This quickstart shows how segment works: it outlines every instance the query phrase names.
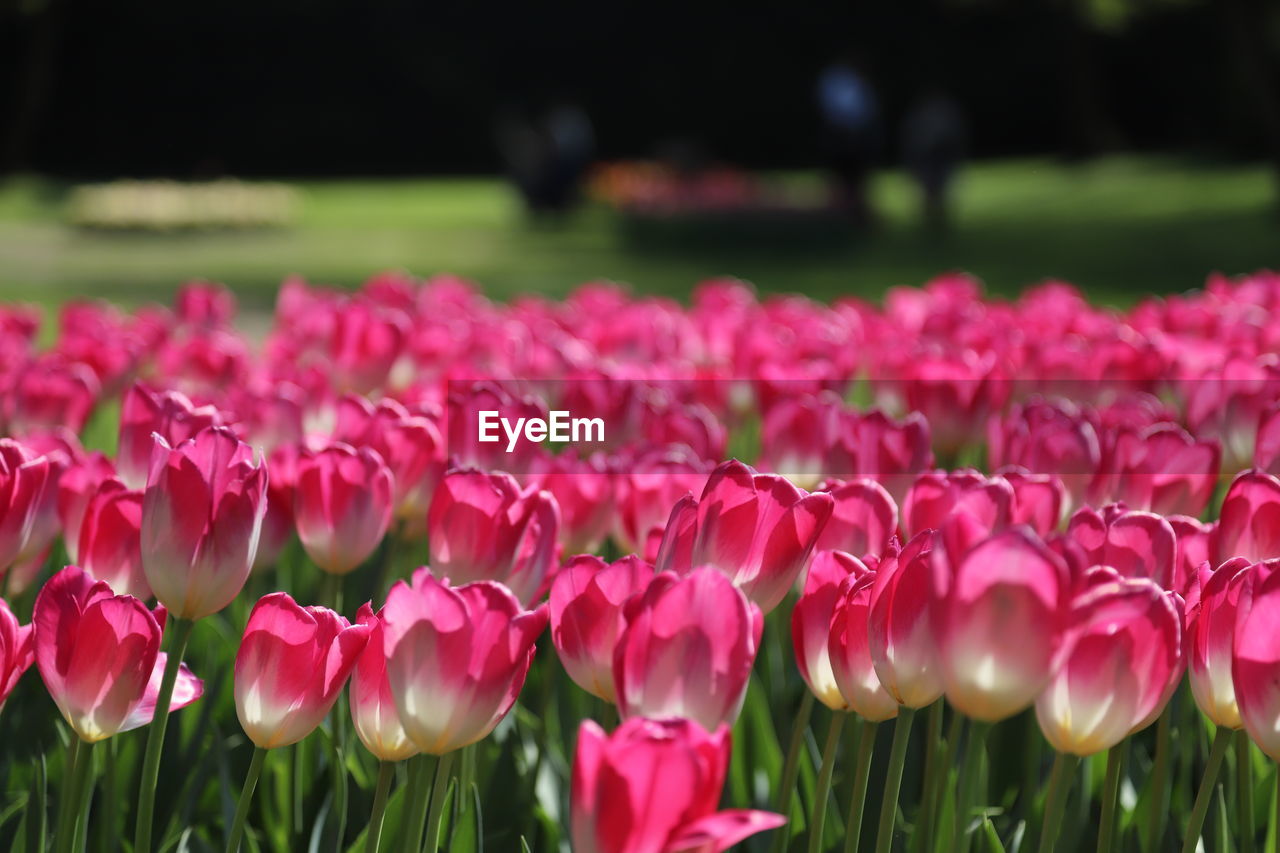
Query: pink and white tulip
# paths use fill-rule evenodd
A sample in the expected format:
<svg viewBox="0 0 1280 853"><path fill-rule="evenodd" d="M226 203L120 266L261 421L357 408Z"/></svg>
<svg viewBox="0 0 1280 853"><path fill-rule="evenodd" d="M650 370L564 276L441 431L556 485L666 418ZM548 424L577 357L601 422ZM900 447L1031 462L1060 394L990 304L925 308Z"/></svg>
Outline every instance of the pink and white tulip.
<svg viewBox="0 0 1280 853"><path fill-rule="evenodd" d="M385 535L392 517L393 482L391 473L377 453L367 448L357 450L346 444L336 443L315 452L304 453L298 463L297 481L294 493L294 516L300 540L309 557L323 571L338 575L347 574L362 564L375 550Z"/></svg>

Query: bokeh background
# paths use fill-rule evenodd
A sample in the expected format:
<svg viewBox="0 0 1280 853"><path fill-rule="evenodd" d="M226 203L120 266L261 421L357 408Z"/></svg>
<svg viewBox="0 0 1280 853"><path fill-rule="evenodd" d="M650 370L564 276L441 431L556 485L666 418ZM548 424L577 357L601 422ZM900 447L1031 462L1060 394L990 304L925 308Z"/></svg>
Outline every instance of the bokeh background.
<svg viewBox="0 0 1280 853"><path fill-rule="evenodd" d="M1239 273L1280 264L1280 4L1271 0L908 0L849 4L842 12L800 2L765 10L718 2L514 5L270 0L173 5L149 0L0 0L0 298L54 303L75 296L104 296L128 302L164 297L185 278L224 280L248 306L268 307L285 275L350 287L383 268L464 274L498 298L529 290L557 296L595 277L624 280L641 290L679 296L704 277L734 274L770 291L871 295L954 268L969 270L1001 294L1047 278L1066 278L1108 302L1195 287L1212 271ZM856 169L866 182L853 206L830 177L837 162L819 81L835 67L855 73L874 119ZM923 105L943 103L954 144L946 158L946 217L926 217L914 158ZM574 137L574 165L567 170L547 151L565 133ZM558 185L552 203L527 198L547 175Z"/></svg>

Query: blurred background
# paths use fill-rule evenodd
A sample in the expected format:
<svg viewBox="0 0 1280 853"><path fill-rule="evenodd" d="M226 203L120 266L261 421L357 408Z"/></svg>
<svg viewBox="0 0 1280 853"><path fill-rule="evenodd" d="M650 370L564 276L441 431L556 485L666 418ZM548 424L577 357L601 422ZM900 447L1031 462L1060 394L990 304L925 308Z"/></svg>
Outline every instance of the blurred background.
<svg viewBox="0 0 1280 853"><path fill-rule="evenodd" d="M1004 294L1047 278L1065 278L1110 302L1195 287L1212 271L1239 273L1280 265L1280 3L1269 0L907 0L850 4L842 12L801 3L766 11L725 3L562 3L519 9L490 4L266 0L170 5L150 0L0 0L0 299L56 300L96 294L131 302L166 295L185 278L224 280L250 305L268 306L285 275L348 286L389 267L471 276L497 297L530 290L557 296L588 279L611 278L679 297L701 278L736 274L767 291L869 295L961 267Z"/></svg>

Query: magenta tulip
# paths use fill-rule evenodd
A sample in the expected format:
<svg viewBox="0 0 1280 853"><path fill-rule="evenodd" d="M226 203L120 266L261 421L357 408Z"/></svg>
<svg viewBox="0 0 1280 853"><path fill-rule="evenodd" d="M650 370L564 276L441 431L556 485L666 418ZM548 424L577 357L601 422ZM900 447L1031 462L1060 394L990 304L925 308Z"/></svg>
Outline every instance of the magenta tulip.
<svg viewBox="0 0 1280 853"><path fill-rule="evenodd" d="M445 443L436 424L430 417L412 413L404 406L390 399L382 399L375 404L362 397L349 395L338 401L335 438L358 448L369 448L377 452L392 474L394 516L414 532L421 532L437 485L445 470Z"/></svg>
<svg viewBox="0 0 1280 853"><path fill-rule="evenodd" d="M31 666L35 659L34 632L32 625L21 626L5 600L0 599L0 710L24 672Z"/></svg>
<svg viewBox="0 0 1280 853"><path fill-rule="evenodd" d="M1205 562L1193 578L1194 593L1189 593L1187 620L1188 650L1188 673L1192 693L1199 708L1215 725L1238 730L1242 725L1232 674L1233 647L1242 586L1247 578L1250 563L1242 558L1234 558L1212 571Z"/></svg>
<svg viewBox="0 0 1280 853"><path fill-rule="evenodd" d="M863 558L884 553L898 528L898 507L883 486L871 479L864 478L847 481L830 481L822 485L819 490L831 495L834 503L832 513L815 542L815 551L843 551Z"/></svg>
<svg viewBox="0 0 1280 853"><path fill-rule="evenodd" d="M151 598L152 593L143 570L141 548L141 528L143 492L127 490L117 479L106 481L89 503L81 524L77 548L82 568L95 579L106 581L118 594L131 595L143 600Z"/></svg>
<svg viewBox="0 0 1280 853"><path fill-rule="evenodd" d="M933 585L935 580L931 560L933 533L925 532L916 536L899 551L888 554L879 562L870 595L868 619L869 650L879 682L898 705L919 709L931 704L944 693L938 646L931 611L935 597Z"/></svg>
<svg viewBox="0 0 1280 853"><path fill-rule="evenodd" d="M1280 561L1272 560L1255 564L1246 570L1237 604L1238 612L1233 642L1232 681L1241 722L1253 741L1273 760L1280 761L1280 647L1274 640L1280 633Z"/></svg>
<svg viewBox="0 0 1280 853"><path fill-rule="evenodd" d="M153 435L160 435L170 447L176 446L192 438L203 429L222 424L222 416L214 406L196 406L182 393L175 391L153 391L138 382L125 393L121 410L116 467L120 477L130 489L142 489L148 482L154 444Z"/></svg>
<svg viewBox="0 0 1280 853"><path fill-rule="evenodd" d="M1066 490L1059 478L1051 474L1034 474L1015 466L1007 466L996 473L1009 483L1013 490L1013 498L1010 507L1010 522L1014 524L1026 524L1041 536L1047 536L1058 527L1062 519L1062 511L1067 503Z"/></svg>
<svg viewBox="0 0 1280 853"><path fill-rule="evenodd" d="M1211 564L1218 565L1233 557L1242 557L1251 562L1258 562L1280 557L1280 479L1258 470L1250 470L1239 473L1232 482L1224 498L1219 520L1210 539Z"/></svg>
<svg viewBox="0 0 1280 853"><path fill-rule="evenodd" d="M843 634L845 622L832 623L840 602L842 585L847 578L858 579L873 575L861 561L849 554L837 551L821 551L816 554L806 578L804 590L792 611L791 625L792 641L800 674L815 697L832 710L849 711L862 696L847 696L837 682L831 650L833 633Z"/></svg>
<svg viewBox="0 0 1280 853"><path fill-rule="evenodd" d="M369 752L382 761L402 761L418 753L418 749L411 740L400 722L386 669L386 656L383 638L385 631L380 618L374 614L370 605L366 603L360 607L356 622L369 628L368 641L361 652L351 676L349 696L351 714L356 734Z"/></svg>
<svg viewBox="0 0 1280 853"><path fill-rule="evenodd" d="M908 490L902 506L902 527L906 537L912 537L924 530L941 528L952 515L962 513L970 515L992 533L1009 525L1011 506L1014 498L1012 486L1002 478L987 478L977 471L967 469L955 471L931 471L920 474Z"/></svg>
<svg viewBox="0 0 1280 853"><path fill-rule="evenodd" d="M1128 512L1122 506L1112 504L1099 511L1089 507L1082 508L1073 515L1068 525L1067 536L1081 547L1087 567L1103 565L1113 568L1122 576L1132 578L1151 578L1164 589L1174 589L1177 539L1172 527L1166 520L1150 512Z"/></svg>
<svg viewBox="0 0 1280 853"><path fill-rule="evenodd" d="M42 550L57 531L56 501L58 480L66 464L65 456L59 453L49 456L37 456L19 443L10 439L0 439L0 572Z"/></svg>
<svg viewBox="0 0 1280 853"><path fill-rule="evenodd" d="M304 454L299 461L294 500L294 515L300 540L309 557L323 571L338 575L349 573L362 564L373 552L384 537L392 517L393 482L391 474L377 452L364 448L357 450L345 444L336 443L316 452Z"/></svg>

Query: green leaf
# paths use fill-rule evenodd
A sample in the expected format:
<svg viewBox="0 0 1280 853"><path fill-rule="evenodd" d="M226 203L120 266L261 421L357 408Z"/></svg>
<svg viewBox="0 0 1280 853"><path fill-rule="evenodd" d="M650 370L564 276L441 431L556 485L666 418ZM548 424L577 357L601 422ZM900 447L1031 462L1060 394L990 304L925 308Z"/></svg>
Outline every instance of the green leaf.
<svg viewBox="0 0 1280 853"><path fill-rule="evenodd" d="M524 836L520 836L521 853L531 853L530 848Z"/></svg>
<svg viewBox="0 0 1280 853"><path fill-rule="evenodd" d="M483 853L483 838L481 802L478 787L473 783L470 787L470 796L460 795L461 801L469 801L460 816L449 845L449 853Z"/></svg>
<svg viewBox="0 0 1280 853"><path fill-rule="evenodd" d="M983 828L980 834L981 842L983 849L989 853L1005 853L1005 849L993 824L990 818L984 818Z"/></svg>

